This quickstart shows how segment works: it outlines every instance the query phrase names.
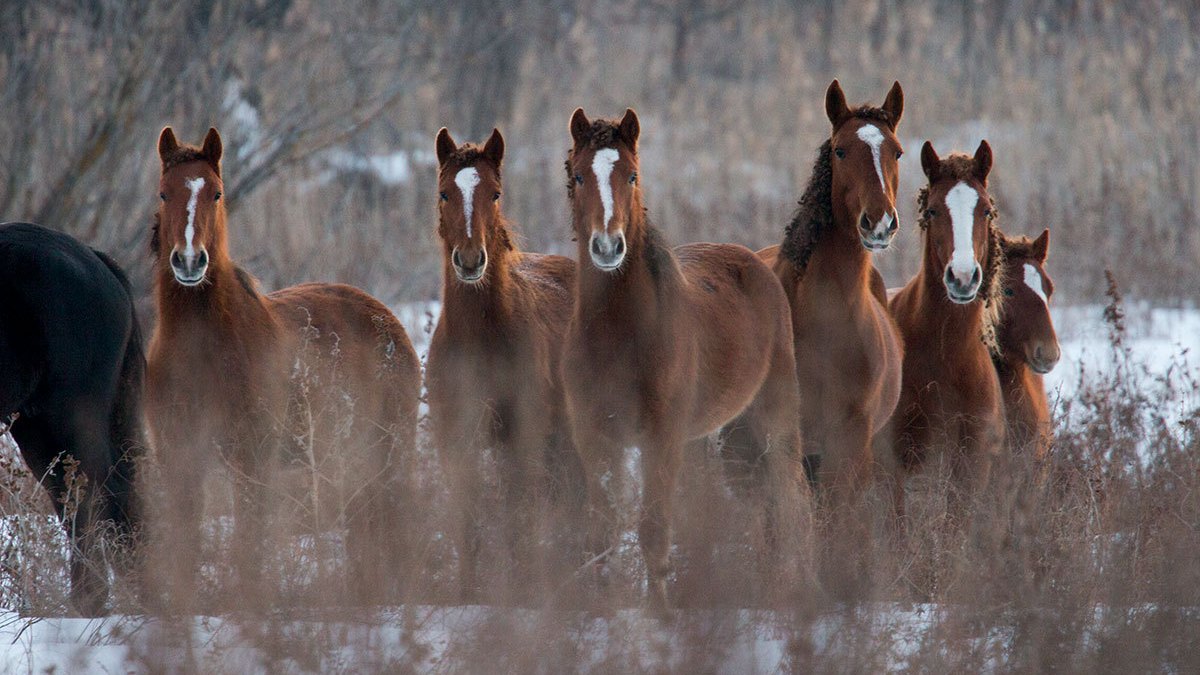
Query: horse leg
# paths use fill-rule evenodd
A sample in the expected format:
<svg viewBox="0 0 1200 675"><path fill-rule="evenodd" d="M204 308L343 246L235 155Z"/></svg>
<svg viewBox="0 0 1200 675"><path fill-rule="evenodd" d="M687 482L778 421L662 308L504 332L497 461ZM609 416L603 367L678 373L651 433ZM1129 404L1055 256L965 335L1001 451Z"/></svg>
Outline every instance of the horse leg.
<svg viewBox="0 0 1200 675"><path fill-rule="evenodd" d="M582 464L586 498L584 530L584 552L586 563L594 567L601 590L607 586L608 578L607 563L617 544L617 529L619 525L619 516L616 505L621 496L620 486L624 468L620 462L622 448L605 438L603 433L585 423L575 425L571 433Z"/></svg>
<svg viewBox="0 0 1200 675"><path fill-rule="evenodd" d="M452 407L441 411L440 417L434 417L433 435L451 501L452 521L449 526L456 546L458 563L459 600L468 604L477 602L479 591L477 576L477 563L482 541L479 521L482 499L482 482L478 473L478 430L470 428L467 419L480 419L475 415L467 415Z"/></svg>
<svg viewBox="0 0 1200 675"><path fill-rule="evenodd" d="M648 600L652 611L663 612L668 609L667 586L667 577L670 571L669 556L674 492L683 456L683 441L672 431L660 430L642 447L641 462L643 485L642 512L638 530L639 542L647 572Z"/></svg>
<svg viewBox="0 0 1200 675"><path fill-rule="evenodd" d="M354 456L349 458L353 470L347 473L348 487L354 495L346 506L347 551L349 576L347 585L357 605L370 605L400 599L399 594L409 567L402 563L411 552L409 532L402 521L402 505L407 496L406 486L400 478L399 465L406 440L399 428L382 429L374 420L366 420L352 437L359 442L350 446Z"/></svg>
<svg viewBox="0 0 1200 675"><path fill-rule="evenodd" d="M108 465L109 451L106 419L91 420L82 415L72 420L30 420L30 425L23 419L13 426L13 434L27 461L39 479L44 479L71 545L70 561L72 606L85 617L102 615L108 596L108 574L102 548L103 528L106 512L102 487L110 469Z"/></svg>

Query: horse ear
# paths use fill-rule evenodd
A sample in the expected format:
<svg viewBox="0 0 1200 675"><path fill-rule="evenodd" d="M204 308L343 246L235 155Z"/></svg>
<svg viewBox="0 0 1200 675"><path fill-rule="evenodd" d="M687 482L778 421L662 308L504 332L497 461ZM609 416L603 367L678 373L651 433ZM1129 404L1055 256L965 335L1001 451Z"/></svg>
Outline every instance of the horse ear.
<svg viewBox="0 0 1200 675"><path fill-rule="evenodd" d="M845 95L838 80L834 79L829 86L826 93L825 104L826 113L829 120L835 129L841 125L850 115L850 110L846 102Z"/></svg>
<svg viewBox="0 0 1200 675"><path fill-rule="evenodd" d="M158 151L160 155L160 159L165 162L168 156L178 150L179 144L175 135L171 127L167 126L162 129L158 143Z"/></svg>
<svg viewBox="0 0 1200 675"><path fill-rule="evenodd" d="M1031 253L1034 258L1041 262L1045 262L1048 254L1049 234L1049 229L1044 229L1042 233L1032 242L1031 249Z"/></svg>
<svg viewBox="0 0 1200 675"><path fill-rule="evenodd" d="M221 138L217 130L210 127L206 135L201 149L201 153L219 174L220 168L220 162L223 150Z"/></svg>
<svg viewBox="0 0 1200 675"><path fill-rule="evenodd" d="M483 155L493 162L498 169L501 165L504 152L504 140L500 131L494 127L492 134L486 142L483 148Z"/></svg>
<svg viewBox="0 0 1200 675"><path fill-rule="evenodd" d="M933 147L931 142L927 140L923 145L921 151L921 162L923 171L931 183L935 182L937 170L940 164L940 159Z"/></svg>
<svg viewBox="0 0 1200 675"><path fill-rule="evenodd" d="M986 185L988 175L992 167L992 151L989 144L986 140L982 140L974 155L975 171L975 175L980 182Z"/></svg>
<svg viewBox="0 0 1200 675"><path fill-rule="evenodd" d="M896 129L902 116L904 103L904 97L902 87L898 81L894 81L892 86L888 93L882 108L889 116L891 120L890 124L893 131Z"/></svg>
<svg viewBox="0 0 1200 675"><path fill-rule="evenodd" d="M573 113L570 121L569 128L573 139L576 144L581 144L586 140L591 129L591 123L586 116L582 107L578 107Z"/></svg>
<svg viewBox="0 0 1200 675"><path fill-rule="evenodd" d="M640 134L640 123L636 112L631 108L627 108L623 117L619 125L619 131L621 136L632 149L636 152L638 139Z"/></svg>
<svg viewBox="0 0 1200 675"><path fill-rule="evenodd" d="M444 164L449 157L457 150L457 145L446 127L442 127L439 131L436 137L436 153L439 164Z"/></svg>

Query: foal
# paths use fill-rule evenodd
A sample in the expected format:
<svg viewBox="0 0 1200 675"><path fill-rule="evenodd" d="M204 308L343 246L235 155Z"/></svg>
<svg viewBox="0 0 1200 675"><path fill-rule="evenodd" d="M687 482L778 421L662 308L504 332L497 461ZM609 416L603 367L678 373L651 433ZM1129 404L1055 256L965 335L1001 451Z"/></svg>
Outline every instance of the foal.
<svg viewBox="0 0 1200 675"><path fill-rule="evenodd" d="M921 164L930 183L919 193L918 204L924 247L921 271L892 298L890 305L906 344L900 400L893 418L894 450L898 463L895 481L897 515L902 514L904 477L937 451L948 451L953 473L960 483L982 486L987 481L991 461L1002 441L1003 410L999 383L989 350L1001 299L997 293L1003 262L994 204L987 191L987 180L992 164L992 152L984 140L973 157L956 153L942 160L928 141L922 147Z"/></svg>
<svg viewBox="0 0 1200 675"><path fill-rule="evenodd" d="M559 256L519 252L501 210L501 166L505 142L497 129L483 146L457 145L444 127L437 135L436 146L439 169L439 233L443 250L443 301L441 317L432 338L426 369L433 437L449 482L453 504L459 509L457 527L461 595L466 602L475 598L483 488L478 457L486 447L495 451L505 503L509 551L514 562L533 553L531 546L538 534L538 496L548 488L550 477L562 478L562 468L578 461L567 432L559 365L563 337L570 317L575 289L575 261ZM558 489L570 491L570 480Z"/></svg>
<svg viewBox="0 0 1200 675"><path fill-rule="evenodd" d="M603 560L615 539L616 516L608 488L621 471L620 454L625 447L640 447L643 491L638 537L646 567L650 604L658 610L666 609L673 496L687 440L701 439L741 414L763 454L757 458L759 477L779 483L783 500L800 486L798 399L786 296L772 272L749 250L737 245L700 243L670 249L646 216L638 173L639 119L630 109L620 121L591 120L578 108L569 122L573 145L566 163L573 224L580 260L578 287L563 356L563 379L573 436L584 463L590 512L588 546L595 559ZM778 526L784 501L771 494L772 522Z"/></svg>
<svg viewBox="0 0 1200 675"><path fill-rule="evenodd" d="M351 581L359 601L372 602L397 572L383 553L398 534L395 499L397 455L409 450L414 441L420 379L419 362L403 327L383 304L358 289L338 284L302 284L264 295L229 256L221 169L222 143L216 129L210 129L201 148L179 144L170 126L161 131L158 148L162 166L158 220L151 242L156 258L154 285L158 322L149 348L146 410L167 503L162 553L171 559L178 604L190 604L194 585L204 477L220 459L232 466L237 490L235 539L249 556L243 585L250 591L258 575L270 470L285 458L302 460L314 476L308 495L319 515L333 505L346 514ZM322 495L328 486L334 497Z"/></svg>
<svg viewBox="0 0 1200 675"><path fill-rule="evenodd" d="M878 274L871 262L871 252L886 249L900 226L895 203L901 147L895 133L903 111L903 91L896 81L880 109L868 106L849 108L838 80L833 80L826 93L825 108L833 133L821 146L808 184L782 244L758 252L779 278L789 299L801 404L801 425L808 457L818 457L815 479L837 490L857 491L870 476L873 438L887 422L899 398L903 344L881 292L873 286Z"/></svg>
<svg viewBox="0 0 1200 675"><path fill-rule="evenodd" d="M1048 306L1054 290L1053 282L1045 270L1048 247L1049 232L1045 229L1037 239L1004 237L1001 242L1005 260L1003 280L1004 306L997 332L997 351L994 361L1000 381L1007 421L1007 444L1016 451L1032 451L1038 460L1046 458L1051 438L1051 423L1043 376L1055 367L1060 357L1059 345Z"/></svg>

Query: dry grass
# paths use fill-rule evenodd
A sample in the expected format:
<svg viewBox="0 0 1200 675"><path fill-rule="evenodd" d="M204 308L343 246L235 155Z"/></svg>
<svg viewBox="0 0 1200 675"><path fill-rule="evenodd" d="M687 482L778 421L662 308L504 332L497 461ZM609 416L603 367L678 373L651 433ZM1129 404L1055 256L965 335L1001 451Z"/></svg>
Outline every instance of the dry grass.
<svg viewBox="0 0 1200 675"><path fill-rule="evenodd" d="M484 521L483 581L488 608L455 608L454 552L447 540L449 505L425 438L410 466L412 547L401 559L402 597L380 603L403 607L384 611L345 606L341 589L346 560L338 527L314 532L309 514L293 500L272 511L267 570L259 592L248 595L235 584L243 558L228 536L227 502L220 479L212 481L201 593L206 613L224 616L217 629L192 620L131 620L99 642L130 644L129 663L153 670L169 662L198 672L243 665L247 648L272 669L337 671L418 669L439 672L645 672L764 668L781 654L764 651L765 661L746 660L755 641L781 651L786 669L808 672L949 671L1194 671L1200 664L1194 642L1200 616L1200 409L1180 410L1165 403L1196 387L1181 368L1160 376L1137 369L1125 350L1120 304L1113 287L1109 313L1115 370L1080 381L1078 397L1059 406L1049 472L1021 452L1005 455L988 490L972 499L965 526L947 517L948 477L936 464L911 485L907 529L898 534L885 517L886 485L852 513L818 512L814 529L788 556L790 573L766 559L758 508L741 501L724 485L715 452L691 458L678 498L672 593L679 610L673 622L662 623L631 610L640 606L642 566L632 535L616 552L606 588L575 561L531 585L515 585L512 567L528 561L507 559L497 520ZM67 613L62 538L49 523L45 499L18 462L6 454L0 516L9 528L0 575L4 605L34 616ZM147 595L130 580L117 577L113 611L140 614ZM499 513L499 494L492 478L486 512ZM204 658L192 662L177 648L190 640ZM630 489L623 510L632 521L638 494Z"/></svg>

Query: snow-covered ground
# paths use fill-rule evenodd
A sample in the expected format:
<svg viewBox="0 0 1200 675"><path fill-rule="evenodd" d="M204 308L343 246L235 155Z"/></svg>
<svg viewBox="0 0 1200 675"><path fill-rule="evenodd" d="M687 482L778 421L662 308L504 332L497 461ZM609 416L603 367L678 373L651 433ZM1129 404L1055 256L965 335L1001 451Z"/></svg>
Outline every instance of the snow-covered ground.
<svg viewBox="0 0 1200 675"><path fill-rule="evenodd" d="M720 631L722 650L711 668L723 672L774 672L785 668L792 636L787 618L757 611L689 611L672 624L661 624L631 609L603 619L576 612L540 612L482 607L417 607L381 611L350 620L314 621L288 618L268 624L283 642L310 640L315 661L274 663L262 646L268 623L195 616L186 630L168 628L162 621L122 615L98 619L24 617L15 612L0 612L0 673L51 672L137 672L148 670L145 664L192 664L210 672L271 672L414 670L421 672L458 672L472 636L488 629L535 632L539 625L569 626L576 643L571 669L584 671L614 651L629 656L630 662L680 668L699 635ZM1132 364L1142 364L1151 378L1182 367L1200 382L1200 309L1128 308L1126 342ZM1101 305L1058 307L1054 312L1063 358L1046 380L1052 400L1069 398L1077 390L1081 373L1088 378L1109 371L1115 363ZM886 661L901 669L936 621L938 607L879 604L817 619L802 637L817 655L834 647L842 623L867 621L891 645ZM395 308L422 356L439 309L438 302L403 305ZM1200 392L1186 388L1178 392L1181 411L1200 407ZM1003 644L1007 636L987 633L977 639ZM190 649L179 637L191 633Z"/></svg>

